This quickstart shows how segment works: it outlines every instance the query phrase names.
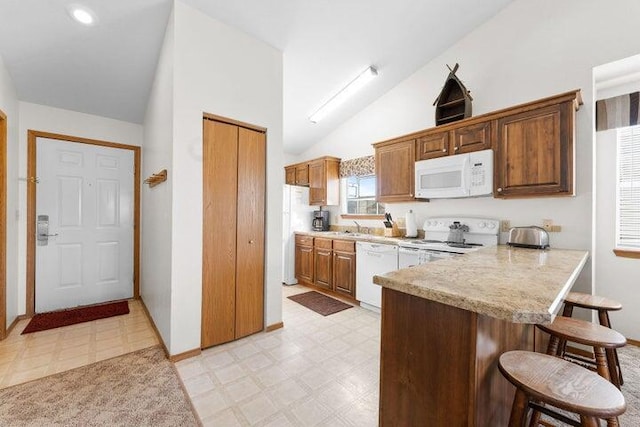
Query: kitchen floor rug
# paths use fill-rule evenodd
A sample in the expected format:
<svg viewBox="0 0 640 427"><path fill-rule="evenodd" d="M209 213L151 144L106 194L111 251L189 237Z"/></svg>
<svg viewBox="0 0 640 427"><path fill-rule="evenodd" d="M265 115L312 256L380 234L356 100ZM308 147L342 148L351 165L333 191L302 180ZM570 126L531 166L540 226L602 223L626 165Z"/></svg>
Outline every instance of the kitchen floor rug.
<svg viewBox="0 0 640 427"><path fill-rule="evenodd" d="M353 306L315 291L312 291L290 296L288 298L324 316L326 316L353 307Z"/></svg>
<svg viewBox="0 0 640 427"><path fill-rule="evenodd" d="M98 426L144 426L155 427L196 426L200 424L174 367L158 345L132 353L0 390L0 425L14 427L57 426L63 427Z"/></svg>
<svg viewBox="0 0 640 427"><path fill-rule="evenodd" d="M129 309L127 300L118 302L64 310L38 314L33 317L22 333L23 334L31 333L95 320L110 317L127 314L129 313Z"/></svg>

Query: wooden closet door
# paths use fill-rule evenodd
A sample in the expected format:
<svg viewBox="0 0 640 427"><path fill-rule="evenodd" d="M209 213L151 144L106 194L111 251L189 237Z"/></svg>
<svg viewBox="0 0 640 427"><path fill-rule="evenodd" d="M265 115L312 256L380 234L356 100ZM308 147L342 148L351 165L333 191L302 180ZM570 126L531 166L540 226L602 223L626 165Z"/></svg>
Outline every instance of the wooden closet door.
<svg viewBox="0 0 640 427"><path fill-rule="evenodd" d="M266 153L265 134L239 127L238 161L237 240L236 282L236 338L240 338L262 330L264 322L264 272L265 238L265 191L266 169Z"/></svg>
<svg viewBox="0 0 640 427"><path fill-rule="evenodd" d="M236 274L236 245L238 177L237 167L238 163L238 127L205 119L203 126L203 257L202 330L202 348L230 341L235 340Z"/></svg>

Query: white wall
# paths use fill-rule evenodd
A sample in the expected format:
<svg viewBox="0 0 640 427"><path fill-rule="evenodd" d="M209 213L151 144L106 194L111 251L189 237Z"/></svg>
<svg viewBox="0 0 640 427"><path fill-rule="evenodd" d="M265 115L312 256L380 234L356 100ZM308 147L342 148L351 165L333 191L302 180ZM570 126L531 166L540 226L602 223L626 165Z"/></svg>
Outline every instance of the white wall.
<svg viewBox="0 0 640 427"><path fill-rule="evenodd" d="M142 198L141 275L141 296L165 344L171 343L171 267L172 245L171 235L172 219L173 159L173 60L174 38L174 16L171 12L168 22L156 72L147 107L144 124L144 148L142 152L143 162L142 176L146 177L163 169L168 169L168 178L166 182L153 188L144 185L141 192Z"/></svg>
<svg viewBox="0 0 640 427"><path fill-rule="evenodd" d="M609 314L614 328L629 338L640 341L640 311L636 308L640 307L640 293L637 288L637 281L640 276L640 260L618 257L614 254L616 227L616 185L617 129L597 132L594 149L595 157L595 194L594 259L594 293L620 301L623 305L623 310ZM597 99L604 99L640 90L640 79L604 89L597 89ZM632 68L626 66L625 61L620 61L620 66L630 74L638 73L640 69L640 58L636 57L635 64ZM596 77L596 88L607 81L598 82Z"/></svg>
<svg viewBox="0 0 640 427"><path fill-rule="evenodd" d="M6 214L7 222L6 247L7 251L6 268L6 324L8 328L20 313L18 298L19 291L18 262L18 223L17 213L18 209L18 139L19 111L17 95L11 78L4 65L2 57L0 57L0 108L7 117L7 168L6 172L7 182L7 210Z"/></svg>
<svg viewBox="0 0 640 427"><path fill-rule="evenodd" d="M101 140L130 145L141 146L143 141L143 127L140 125L77 112L35 104L23 102L19 102L19 178L19 207L20 213L18 250L19 274L18 280L19 286L18 302L19 306L18 311L24 315L26 308L26 182L21 178L26 178L27 172L27 130L33 130Z"/></svg>
<svg viewBox="0 0 640 427"><path fill-rule="evenodd" d="M267 195L266 216L265 325L281 322L282 250L281 246L283 165L282 137L282 53L271 47L249 36L223 24L180 2L174 4L175 23L174 46L174 112L173 179L172 256L171 277L172 285L170 354L177 354L200 347L202 275L202 114L206 112L238 120L267 128Z"/></svg>
<svg viewBox="0 0 640 427"><path fill-rule="evenodd" d="M434 126L434 108L432 104L441 89L448 72L445 64L460 64L457 75L472 92L474 116L578 88L582 90L584 104L577 115L576 170L576 197L503 200L488 198L456 200L434 200L429 203L410 203L389 205L387 210L399 218L409 209L414 210L419 225L426 216L456 214L493 217L510 220L513 226L539 224L547 217L562 227L562 231L551 235L552 247L591 249L592 147L592 67L638 52L635 17L640 13L640 2L633 0L620 0L615 6L596 0L569 0L558 2L551 0L516 0L487 22L479 27L297 158L303 160L325 155L333 155L346 159L374 153L371 143ZM579 278L575 289L590 291L590 264ZM362 224L380 226L379 222ZM333 223L340 220L333 214Z"/></svg>

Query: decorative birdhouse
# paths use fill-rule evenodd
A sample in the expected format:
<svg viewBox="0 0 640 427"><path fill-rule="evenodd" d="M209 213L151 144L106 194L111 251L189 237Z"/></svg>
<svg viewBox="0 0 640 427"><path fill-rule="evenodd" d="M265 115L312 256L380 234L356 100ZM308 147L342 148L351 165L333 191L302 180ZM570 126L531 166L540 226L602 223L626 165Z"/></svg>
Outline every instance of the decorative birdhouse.
<svg viewBox="0 0 640 427"><path fill-rule="evenodd" d="M455 74L460 65L456 63L453 69L447 65L450 71L443 88L433 104L436 106L435 113L435 122L436 126L461 120L472 116L472 99L470 92L458 78Z"/></svg>

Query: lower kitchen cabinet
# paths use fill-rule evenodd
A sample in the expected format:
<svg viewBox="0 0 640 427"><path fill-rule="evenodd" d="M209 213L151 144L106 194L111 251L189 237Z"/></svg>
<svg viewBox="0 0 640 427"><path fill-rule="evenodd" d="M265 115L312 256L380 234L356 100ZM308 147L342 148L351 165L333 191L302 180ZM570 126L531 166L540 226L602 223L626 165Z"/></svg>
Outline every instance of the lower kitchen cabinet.
<svg viewBox="0 0 640 427"><path fill-rule="evenodd" d="M356 258L355 241L337 240L300 235L296 235L295 268L296 278L300 284L319 288L348 298L355 299L355 290Z"/></svg>
<svg viewBox="0 0 640 427"><path fill-rule="evenodd" d="M314 258L313 237L296 235L295 256L295 276L298 281L305 284L308 283L312 283L314 279Z"/></svg>
<svg viewBox="0 0 640 427"><path fill-rule="evenodd" d="M334 240L333 245L333 289L337 292L355 298L355 283L356 263L355 242Z"/></svg>
<svg viewBox="0 0 640 427"><path fill-rule="evenodd" d="M331 290L333 289L332 282L333 262L332 251L332 240L323 238L314 238L314 267L315 273L314 284L319 287Z"/></svg>

